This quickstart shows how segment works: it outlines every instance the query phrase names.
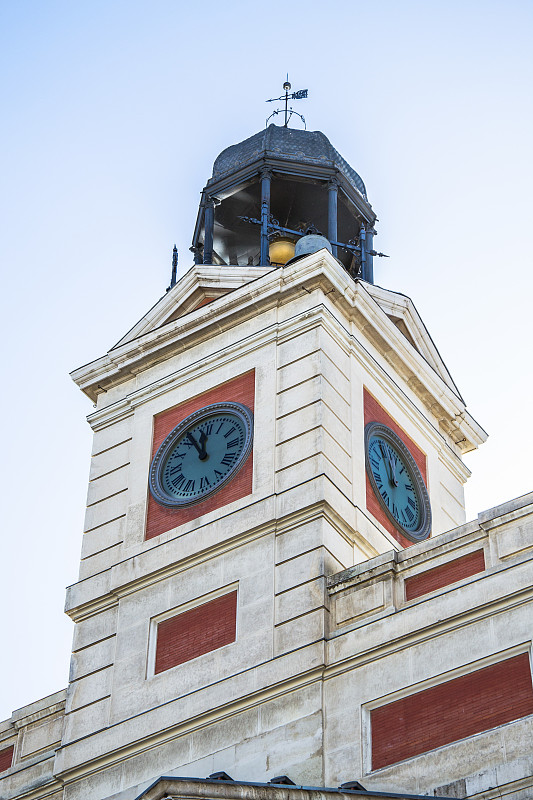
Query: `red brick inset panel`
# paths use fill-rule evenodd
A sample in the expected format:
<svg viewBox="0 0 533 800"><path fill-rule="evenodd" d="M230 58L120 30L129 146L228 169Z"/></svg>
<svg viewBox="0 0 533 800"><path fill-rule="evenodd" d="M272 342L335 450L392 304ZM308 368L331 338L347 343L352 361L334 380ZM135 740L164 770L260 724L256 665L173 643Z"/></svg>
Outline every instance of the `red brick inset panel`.
<svg viewBox="0 0 533 800"><path fill-rule="evenodd" d="M485 571L485 564L484 551L480 549L436 567L408 578L405 581L405 592L406 600L410 600L444 587L466 578Z"/></svg>
<svg viewBox="0 0 533 800"><path fill-rule="evenodd" d="M14 746L9 747L0 751L0 772L7 770L12 766L13 757L14 753Z"/></svg>
<svg viewBox="0 0 533 800"><path fill-rule="evenodd" d="M245 464L229 483L213 495L187 508L179 510L172 510L159 505L149 492L145 539L149 539L252 493L253 465L253 450ZM152 453L152 458L167 435L186 417L205 406L218 402L231 401L243 404L253 411L254 407L255 381L255 371L253 370L161 413L154 418L154 427Z"/></svg>
<svg viewBox="0 0 533 800"><path fill-rule="evenodd" d="M371 711L372 749L372 770L383 767L526 716L533 713L533 692L529 656L525 653L457 678Z"/></svg>
<svg viewBox="0 0 533 800"><path fill-rule="evenodd" d="M190 310L193 311L217 299L216 297L204 297L204 298L194 305L194 307Z"/></svg>
<svg viewBox="0 0 533 800"><path fill-rule="evenodd" d="M222 596L190 610L161 622L158 626L157 635L155 669L156 674L219 648L234 641L236 637L236 623L237 591Z"/></svg>
<svg viewBox="0 0 533 800"><path fill-rule="evenodd" d="M370 393L364 387L364 426L370 422L379 422L391 428L399 437L411 453L422 475L424 482L427 486L426 456L407 434L397 424ZM414 544L397 530L385 513L372 489L368 475L366 475L366 504L369 511L398 542L404 547L408 547Z"/></svg>

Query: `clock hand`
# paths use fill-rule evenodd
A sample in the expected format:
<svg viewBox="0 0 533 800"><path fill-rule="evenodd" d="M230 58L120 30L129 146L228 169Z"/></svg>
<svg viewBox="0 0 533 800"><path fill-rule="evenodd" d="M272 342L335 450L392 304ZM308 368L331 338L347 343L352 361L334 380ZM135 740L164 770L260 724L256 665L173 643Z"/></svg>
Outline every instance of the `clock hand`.
<svg viewBox="0 0 533 800"><path fill-rule="evenodd" d="M398 486L398 479L396 475L396 460L393 456L390 461L391 467L391 474L392 482L394 486Z"/></svg>
<svg viewBox="0 0 533 800"><path fill-rule="evenodd" d="M205 450L204 448L200 446L192 434L193 433L187 432L186 437L193 445L198 452L199 456L199 458L206 457L202 454L204 454Z"/></svg>
<svg viewBox="0 0 533 800"><path fill-rule="evenodd" d="M200 437L200 443L201 451L199 451L199 456L200 460L205 460L208 454L205 447L208 437L206 433L202 429Z"/></svg>
<svg viewBox="0 0 533 800"><path fill-rule="evenodd" d="M392 468L391 464L390 457L382 441L379 441L380 450L381 450L386 468L387 475L389 479L389 481L393 486Z"/></svg>
<svg viewBox="0 0 533 800"><path fill-rule="evenodd" d="M387 447L380 441L380 448L383 455L386 466L391 487L398 487L398 480L396 476L396 459L391 453L388 447Z"/></svg>

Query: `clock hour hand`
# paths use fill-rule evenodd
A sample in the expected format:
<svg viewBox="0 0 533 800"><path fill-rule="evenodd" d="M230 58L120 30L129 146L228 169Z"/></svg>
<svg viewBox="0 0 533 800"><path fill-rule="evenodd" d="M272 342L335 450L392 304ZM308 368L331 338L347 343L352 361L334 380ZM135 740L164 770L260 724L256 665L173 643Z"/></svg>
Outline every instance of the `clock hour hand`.
<svg viewBox="0 0 533 800"><path fill-rule="evenodd" d="M201 431L200 440L200 444L201 450L199 453L199 457L201 460L205 460L207 458L207 454L206 447L205 447L208 437L204 430Z"/></svg>
<svg viewBox="0 0 533 800"><path fill-rule="evenodd" d="M192 433L188 432L186 435L186 437L196 449L199 455L199 460L204 460L207 455L205 448L205 443L207 439L206 434L202 431L199 445Z"/></svg>

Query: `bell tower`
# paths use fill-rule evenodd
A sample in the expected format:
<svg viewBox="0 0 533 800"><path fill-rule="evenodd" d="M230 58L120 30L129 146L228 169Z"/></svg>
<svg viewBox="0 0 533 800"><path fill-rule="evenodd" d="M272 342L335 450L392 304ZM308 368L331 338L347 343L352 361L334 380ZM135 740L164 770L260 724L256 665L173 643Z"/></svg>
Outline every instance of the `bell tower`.
<svg viewBox="0 0 533 800"><path fill-rule="evenodd" d="M332 625L326 578L388 551L400 550L464 522L463 486L468 474L461 455L484 441L485 433L473 420L410 299L373 285L372 244L375 218L363 181L321 133L271 127L220 153L204 190L193 238L194 264L139 323L105 355L73 373L73 379L97 407L88 419L95 434L79 582L68 590L67 611L76 623L64 732L55 770L65 784L80 785L91 770L102 798L117 792L117 774L124 790L161 774L204 776L222 770L240 779L266 781L283 773L299 784L324 785L330 779L349 780L354 768L339 769L324 748L323 680Z"/></svg>
<svg viewBox="0 0 533 800"><path fill-rule="evenodd" d="M96 408L88 417L94 436L79 579L67 592L66 610L76 625L67 693L23 712L29 726L51 716L57 732L31 790L36 799L160 800L170 797L274 800L282 790L296 800L371 792L406 798L421 794L465 795L456 782L500 766L502 751L514 762L512 777L523 769L516 743L526 741L533 705L529 660L526 562L530 559L531 499L523 498L465 523L463 488L469 474L462 457L485 441L410 298L373 284L375 216L362 180L322 133L271 126L219 154L202 194L193 240L194 261L141 320L105 354L71 375ZM5 753L16 733L4 726Z"/></svg>
<svg viewBox="0 0 533 800"><path fill-rule="evenodd" d="M193 237L192 249L196 263L212 264L269 265L282 266L294 256L295 243L306 231L323 234L330 241L330 251L354 277L373 283L373 239L376 216L369 203L363 181L321 132L309 132L271 124L263 131L236 145L227 148L215 160L212 176L202 191L202 198Z"/></svg>

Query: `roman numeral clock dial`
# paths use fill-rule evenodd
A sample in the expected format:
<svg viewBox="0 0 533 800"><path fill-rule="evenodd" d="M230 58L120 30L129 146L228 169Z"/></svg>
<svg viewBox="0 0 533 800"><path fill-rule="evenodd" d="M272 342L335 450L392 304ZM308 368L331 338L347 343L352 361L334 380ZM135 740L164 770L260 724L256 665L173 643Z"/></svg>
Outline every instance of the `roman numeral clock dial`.
<svg viewBox="0 0 533 800"><path fill-rule="evenodd" d="M233 479L247 459L252 449L253 435L253 413L245 406L238 403L226 402L207 406L186 418L170 432L154 456L150 470L149 483L150 492L156 501L165 507L177 509L186 507L215 493Z"/></svg>
<svg viewBox="0 0 533 800"><path fill-rule="evenodd" d="M431 528L431 511L428 493L420 471L407 447L395 432L381 423L373 422L365 426L365 446L366 468L372 488L388 518L397 529L413 543L428 538Z"/></svg>

